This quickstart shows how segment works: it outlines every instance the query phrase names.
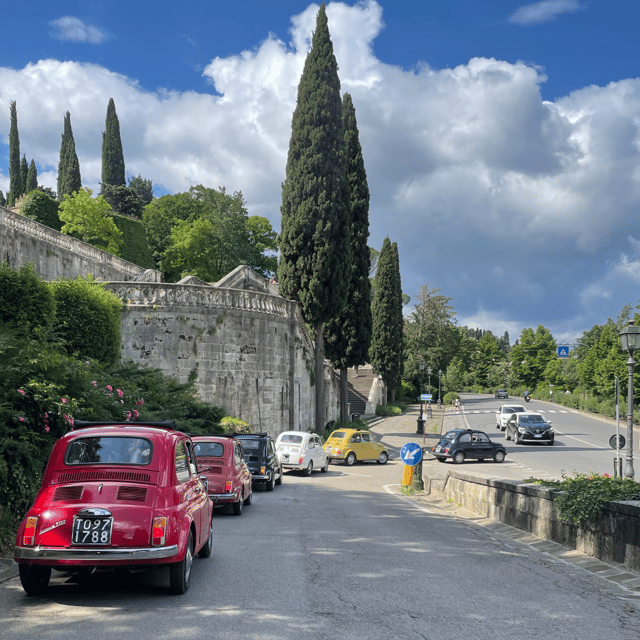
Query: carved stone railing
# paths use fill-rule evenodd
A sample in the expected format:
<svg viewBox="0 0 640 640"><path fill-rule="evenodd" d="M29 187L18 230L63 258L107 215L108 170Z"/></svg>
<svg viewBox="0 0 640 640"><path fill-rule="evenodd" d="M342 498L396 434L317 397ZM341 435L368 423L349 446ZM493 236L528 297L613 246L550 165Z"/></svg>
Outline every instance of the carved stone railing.
<svg viewBox="0 0 640 640"><path fill-rule="evenodd" d="M155 307L182 307L226 309L253 311L280 317L288 317L288 302L280 297L248 290L191 285L164 283L150 283L110 282L104 286L112 292L126 304L132 307L142 306Z"/></svg>
<svg viewBox="0 0 640 640"><path fill-rule="evenodd" d="M76 255L82 259L109 267L126 276L134 277L145 271L143 268L76 239L61 233L29 218L0 207L0 225L15 230L36 240L53 246ZM161 275L156 271L158 280Z"/></svg>

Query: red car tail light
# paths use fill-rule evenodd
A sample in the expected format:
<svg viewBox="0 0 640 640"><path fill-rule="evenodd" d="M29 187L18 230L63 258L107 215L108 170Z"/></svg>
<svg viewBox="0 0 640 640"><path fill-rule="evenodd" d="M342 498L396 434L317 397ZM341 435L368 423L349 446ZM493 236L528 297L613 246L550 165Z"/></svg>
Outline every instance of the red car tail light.
<svg viewBox="0 0 640 640"><path fill-rule="evenodd" d="M166 529L167 517L156 517L153 519L152 536L152 546L162 546L165 544L166 536Z"/></svg>
<svg viewBox="0 0 640 640"><path fill-rule="evenodd" d="M23 546L33 546L35 543L35 534L37 525L38 517L28 517L26 521L23 537Z"/></svg>
<svg viewBox="0 0 640 640"><path fill-rule="evenodd" d="M225 492L227 493L231 493L232 491L232 482L231 480L227 480L226 482L225 480Z"/></svg>
<svg viewBox="0 0 640 640"><path fill-rule="evenodd" d="M304 458L301 456L299 459L299 464L303 464Z"/></svg>

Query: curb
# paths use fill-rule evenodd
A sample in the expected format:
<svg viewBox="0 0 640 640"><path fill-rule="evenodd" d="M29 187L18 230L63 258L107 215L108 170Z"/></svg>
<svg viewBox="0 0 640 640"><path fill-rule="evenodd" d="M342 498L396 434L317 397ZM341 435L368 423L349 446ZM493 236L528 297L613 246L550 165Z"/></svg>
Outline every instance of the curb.
<svg viewBox="0 0 640 640"><path fill-rule="evenodd" d="M11 558L0 558L0 584L18 576L19 574L18 568L18 564Z"/></svg>

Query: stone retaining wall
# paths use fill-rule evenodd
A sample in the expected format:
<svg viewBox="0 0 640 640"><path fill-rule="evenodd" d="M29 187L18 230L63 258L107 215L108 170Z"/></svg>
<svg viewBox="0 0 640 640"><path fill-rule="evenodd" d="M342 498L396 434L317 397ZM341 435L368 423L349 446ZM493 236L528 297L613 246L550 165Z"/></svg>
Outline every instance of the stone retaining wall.
<svg viewBox="0 0 640 640"><path fill-rule="evenodd" d="M425 486L430 493L476 513L531 533L541 538L550 540L607 562L615 562L635 571L640 571L640 501L630 501L606 503L599 517L583 522L580 526L560 520L559 511L554 505L554 492L542 486L492 478L484 478L456 471L449 472L443 480L425 478Z"/></svg>

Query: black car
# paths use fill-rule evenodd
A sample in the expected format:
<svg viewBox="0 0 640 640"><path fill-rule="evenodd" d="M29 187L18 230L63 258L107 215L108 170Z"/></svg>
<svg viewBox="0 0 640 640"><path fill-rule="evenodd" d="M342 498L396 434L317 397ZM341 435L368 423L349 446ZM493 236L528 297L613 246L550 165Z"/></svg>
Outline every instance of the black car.
<svg viewBox="0 0 640 640"><path fill-rule="evenodd" d="M553 445L555 436L551 423L538 413L527 412L515 414L507 421L505 436L506 440L513 439L515 444L520 444L526 442L543 442L549 445Z"/></svg>
<svg viewBox="0 0 640 640"><path fill-rule="evenodd" d="M283 477L283 468L277 455L273 439L266 433L258 433L256 434L239 435L235 437L242 442L242 446L245 462L252 475L253 484L261 484L265 487L267 491L272 491L275 485L281 485Z"/></svg>
<svg viewBox="0 0 640 640"><path fill-rule="evenodd" d="M450 457L457 465L468 459L475 459L481 461L488 459L492 459L496 462L500 463L504 461L506 454L506 448L501 444L492 442L485 432L468 429L456 429L446 432L437 444L430 450L439 462L443 462Z"/></svg>

